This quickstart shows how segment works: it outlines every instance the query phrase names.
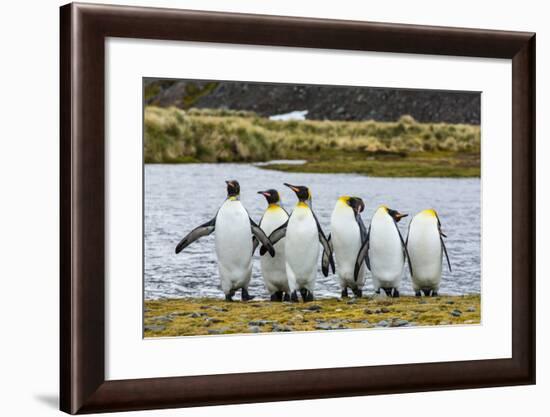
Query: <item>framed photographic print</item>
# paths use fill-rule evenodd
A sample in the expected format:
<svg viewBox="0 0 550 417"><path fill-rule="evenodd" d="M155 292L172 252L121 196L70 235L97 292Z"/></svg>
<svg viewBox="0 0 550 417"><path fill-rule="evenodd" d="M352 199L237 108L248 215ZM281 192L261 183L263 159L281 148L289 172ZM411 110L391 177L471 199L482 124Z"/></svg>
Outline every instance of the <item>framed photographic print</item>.
<svg viewBox="0 0 550 417"><path fill-rule="evenodd" d="M69 3L61 8L61 409L77 413L287 400L525 384L535 382L535 96L535 34L527 33Z"/></svg>

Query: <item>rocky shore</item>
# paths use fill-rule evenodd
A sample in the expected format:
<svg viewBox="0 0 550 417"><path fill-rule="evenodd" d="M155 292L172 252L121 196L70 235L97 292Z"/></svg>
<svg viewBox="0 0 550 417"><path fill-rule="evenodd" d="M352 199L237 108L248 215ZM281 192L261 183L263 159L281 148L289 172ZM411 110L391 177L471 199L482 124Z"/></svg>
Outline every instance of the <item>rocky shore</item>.
<svg viewBox="0 0 550 417"><path fill-rule="evenodd" d="M406 296L395 299L380 297L366 297L359 299L322 299L309 303L273 303L268 301L234 302L230 303L217 299L198 298L151 300L146 300L144 308L144 334L146 338L157 337L209 335L303 331L326 331L352 329L409 327L443 325L463 325L480 323L480 295L475 295L426 297L419 298Z"/></svg>

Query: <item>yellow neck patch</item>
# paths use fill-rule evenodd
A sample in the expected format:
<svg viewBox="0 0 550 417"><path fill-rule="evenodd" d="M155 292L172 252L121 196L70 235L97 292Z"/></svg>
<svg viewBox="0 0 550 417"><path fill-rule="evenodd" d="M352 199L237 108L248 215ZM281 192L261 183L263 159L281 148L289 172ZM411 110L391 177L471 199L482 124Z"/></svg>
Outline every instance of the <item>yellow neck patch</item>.
<svg viewBox="0 0 550 417"><path fill-rule="evenodd" d="M435 210L433 209L427 209L422 211L423 214L433 217L437 217L437 214Z"/></svg>
<svg viewBox="0 0 550 417"><path fill-rule="evenodd" d="M350 200L350 196L341 196L340 198L339 196L339 201L348 204L346 203Z"/></svg>
<svg viewBox="0 0 550 417"><path fill-rule="evenodd" d="M301 201L299 203L298 201L297 207L306 208L310 207L305 203L306 202Z"/></svg>
<svg viewBox="0 0 550 417"><path fill-rule="evenodd" d="M281 208L279 204L275 203L272 203L268 205L267 210L270 211L277 210Z"/></svg>

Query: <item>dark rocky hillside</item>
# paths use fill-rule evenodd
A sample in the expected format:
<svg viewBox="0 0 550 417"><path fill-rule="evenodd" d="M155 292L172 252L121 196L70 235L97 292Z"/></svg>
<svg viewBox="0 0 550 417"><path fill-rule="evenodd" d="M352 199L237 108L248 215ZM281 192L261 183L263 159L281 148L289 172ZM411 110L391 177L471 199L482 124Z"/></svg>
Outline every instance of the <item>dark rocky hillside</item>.
<svg viewBox="0 0 550 417"><path fill-rule="evenodd" d="M308 110L307 119L316 120L341 120L356 121L361 120L396 121L403 115L410 115L419 122L434 122L480 124L480 94L475 92L458 92L431 90L421 90L303 85L261 84L254 83L158 80L149 79L144 81L145 98L146 104L164 107L174 106L185 109L193 108L222 108L253 111L263 116L269 116L299 110Z"/></svg>

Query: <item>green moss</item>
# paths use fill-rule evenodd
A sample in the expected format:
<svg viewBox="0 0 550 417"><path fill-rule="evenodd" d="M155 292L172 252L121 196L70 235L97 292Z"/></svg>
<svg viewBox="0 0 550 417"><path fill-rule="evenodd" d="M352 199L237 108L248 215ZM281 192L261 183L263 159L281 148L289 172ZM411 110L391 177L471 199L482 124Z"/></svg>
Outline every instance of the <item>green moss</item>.
<svg viewBox="0 0 550 417"><path fill-rule="evenodd" d="M378 327L385 321L390 328L404 324L408 326L416 326L480 324L480 295L466 295L464 296L444 296L431 298L401 297L397 299L365 297L357 300L327 299L317 300L311 303L274 303L266 301L238 302L227 302L217 299L173 299L145 301L145 337L185 336L194 335L245 333L258 332L271 332L279 330L302 331L345 329L361 329Z"/></svg>

